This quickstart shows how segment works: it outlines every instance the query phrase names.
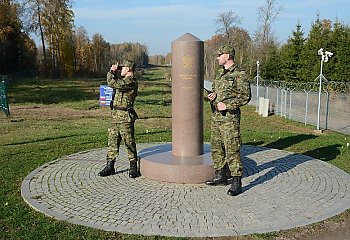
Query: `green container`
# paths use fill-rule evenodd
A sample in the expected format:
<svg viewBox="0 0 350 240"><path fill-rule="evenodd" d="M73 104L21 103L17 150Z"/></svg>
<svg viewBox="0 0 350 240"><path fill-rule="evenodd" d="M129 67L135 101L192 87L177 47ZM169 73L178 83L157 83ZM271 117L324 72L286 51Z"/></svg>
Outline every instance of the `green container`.
<svg viewBox="0 0 350 240"><path fill-rule="evenodd" d="M3 77L2 76L2 80L0 84L0 110L4 112L7 115L5 116L10 116L9 105L7 94L7 82L5 78Z"/></svg>

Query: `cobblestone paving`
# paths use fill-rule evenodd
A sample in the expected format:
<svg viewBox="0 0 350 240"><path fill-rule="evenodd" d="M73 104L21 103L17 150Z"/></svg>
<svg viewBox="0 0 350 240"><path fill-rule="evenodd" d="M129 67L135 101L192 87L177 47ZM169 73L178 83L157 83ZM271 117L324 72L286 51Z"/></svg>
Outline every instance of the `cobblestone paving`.
<svg viewBox="0 0 350 240"><path fill-rule="evenodd" d="M242 155L245 168L243 183L243 193L235 197L228 196L226 193L228 186L211 187L204 184L176 184L159 182L142 177L134 179L128 178L128 164L125 151L121 151L121 160L116 163L118 174L103 178L96 175L105 165L106 148L74 154L55 160L36 169L25 178L22 184L22 196L31 207L49 216L72 223L110 231L133 234L172 236L184 237L188 236L197 237L231 236L276 231L310 224L338 214L350 208L350 175L328 163L299 154L273 149L249 146L243 146ZM139 144L138 151L158 144Z"/></svg>

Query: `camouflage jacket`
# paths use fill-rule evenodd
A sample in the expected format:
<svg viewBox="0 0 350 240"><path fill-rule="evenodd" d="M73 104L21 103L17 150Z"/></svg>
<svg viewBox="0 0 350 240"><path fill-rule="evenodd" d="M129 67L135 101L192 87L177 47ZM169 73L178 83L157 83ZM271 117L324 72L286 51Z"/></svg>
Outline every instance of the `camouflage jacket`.
<svg viewBox="0 0 350 240"><path fill-rule="evenodd" d="M221 68L217 73L212 86L213 90L217 96L213 103L215 107L219 102L225 103L228 111L235 110L249 102L251 98L251 91L250 86L246 72L238 67L234 65L227 69Z"/></svg>
<svg viewBox="0 0 350 240"><path fill-rule="evenodd" d="M137 95L138 87L138 83L134 77L122 77L119 75L111 72L107 72L107 80L108 86L112 87L115 91L113 102L113 107L112 116L114 122L134 122L136 118L130 111L126 111L126 109L133 109L135 99Z"/></svg>

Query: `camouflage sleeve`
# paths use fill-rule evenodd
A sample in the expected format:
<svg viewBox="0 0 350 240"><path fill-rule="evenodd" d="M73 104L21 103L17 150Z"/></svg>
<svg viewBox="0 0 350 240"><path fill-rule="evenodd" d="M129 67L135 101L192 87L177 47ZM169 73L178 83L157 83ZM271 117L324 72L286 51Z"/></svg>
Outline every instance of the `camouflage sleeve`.
<svg viewBox="0 0 350 240"><path fill-rule="evenodd" d="M109 86L122 92L127 91L134 89L135 85L136 84L134 79L129 77L125 78L119 77L116 75L110 72L108 72L107 75L107 82L108 86Z"/></svg>
<svg viewBox="0 0 350 240"><path fill-rule="evenodd" d="M236 87L235 87L233 96L225 99L222 102L226 104L227 109L235 109L247 104L251 99L251 92L250 85L247 74L246 75L245 71L240 71L238 75L235 80L236 80Z"/></svg>

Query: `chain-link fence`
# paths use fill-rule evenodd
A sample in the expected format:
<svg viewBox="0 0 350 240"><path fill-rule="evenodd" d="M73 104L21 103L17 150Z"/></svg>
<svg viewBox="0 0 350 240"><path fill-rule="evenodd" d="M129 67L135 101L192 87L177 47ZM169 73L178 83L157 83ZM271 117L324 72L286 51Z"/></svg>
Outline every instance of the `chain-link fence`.
<svg viewBox="0 0 350 240"><path fill-rule="evenodd" d="M319 91L319 82L303 83L297 83L270 81L259 79L259 81L253 80L252 83L252 99L249 104L257 107L257 111L259 104L258 98L262 98L269 99L269 113L278 115L290 119L309 124L314 125L320 129L329 129L346 134L350 135L350 82L334 82L326 81L322 83L322 92ZM258 88L256 87L258 82Z"/></svg>

